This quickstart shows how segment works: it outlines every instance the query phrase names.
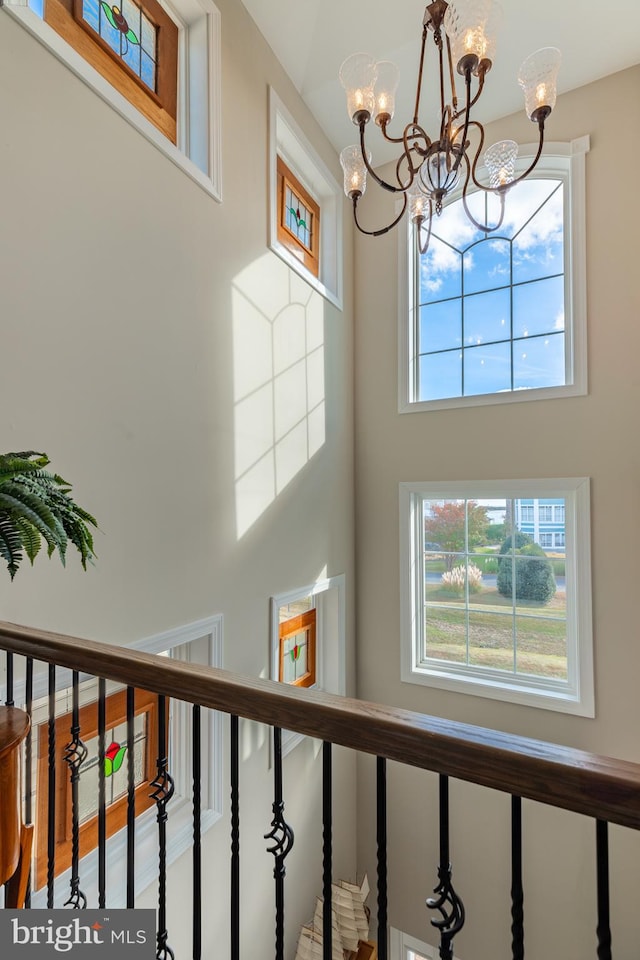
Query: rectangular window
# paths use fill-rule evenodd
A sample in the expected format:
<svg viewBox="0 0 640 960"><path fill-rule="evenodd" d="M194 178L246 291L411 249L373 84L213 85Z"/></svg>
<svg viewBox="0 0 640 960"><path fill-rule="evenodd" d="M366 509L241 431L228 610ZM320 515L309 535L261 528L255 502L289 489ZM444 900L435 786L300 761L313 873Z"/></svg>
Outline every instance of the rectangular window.
<svg viewBox="0 0 640 960"><path fill-rule="evenodd" d="M139 4L126 0L121 0L121 6L108 0L44 0L44 20L73 47L174 144L177 138L178 27L156 0L144 0Z"/></svg>
<svg viewBox="0 0 640 960"><path fill-rule="evenodd" d="M289 617L281 622L279 626L279 681L293 685L304 687L313 686L316 682L316 610L312 608L296 616Z"/></svg>
<svg viewBox="0 0 640 960"><path fill-rule="evenodd" d="M157 695L136 689L135 705L134 742L130 745L126 739L126 692L122 690L109 696L106 701L106 739L105 772L107 837L112 836L126 824L127 802L128 752L133 749L135 777L135 808L137 817L153 805L149 787L156 773L157 743ZM80 708L80 736L88 752L80 767L79 794L80 858L98 846L98 736L97 703L93 702ZM57 717L55 724L56 805L55 875L60 876L71 864L71 786L68 766L65 760L65 749L71 738L71 712ZM48 723L41 723L37 728L38 758L37 776L36 889L43 887L47 880L48 738Z"/></svg>
<svg viewBox="0 0 640 960"><path fill-rule="evenodd" d="M5 0L4 8L106 103L209 194L220 200L221 162L221 88L220 13L211 0L147 0Z"/></svg>
<svg viewBox="0 0 640 960"><path fill-rule="evenodd" d="M318 204L300 182L279 155L277 161L278 191L278 240L294 254L316 278L319 273L320 229L320 208Z"/></svg>
<svg viewBox="0 0 640 960"><path fill-rule="evenodd" d="M560 533L554 533L554 546L557 548L565 548L565 536L564 532Z"/></svg>
<svg viewBox="0 0 640 960"><path fill-rule="evenodd" d="M523 523L534 523L534 510L533 505L528 505L522 504L520 507L520 513L521 519Z"/></svg>
<svg viewBox="0 0 640 960"><path fill-rule="evenodd" d="M401 484L402 680L590 716L593 710L593 697L589 539L589 485L587 479L554 480ZM522 521L522 499L542 499L563 501L566 519L566 559L549 558L542 547L553 547L553 533L539 534L538 541ZM505 516L504 538L498 543L491 542L489 518L498 512Z"/></svg>
<svg viewBox="0 0 640 960"><path fill-rule="evenodd" d="M551 523L553 519L553 508L551 505L547 505L539 504L539 522L544 523Z"/></svg>
<svg viewBox="0 0 640 960"><path fill-rule="evenodd" d="M564 523L565 519L565 512L564 505L554 505L554 521L557 523Z"/></svg>

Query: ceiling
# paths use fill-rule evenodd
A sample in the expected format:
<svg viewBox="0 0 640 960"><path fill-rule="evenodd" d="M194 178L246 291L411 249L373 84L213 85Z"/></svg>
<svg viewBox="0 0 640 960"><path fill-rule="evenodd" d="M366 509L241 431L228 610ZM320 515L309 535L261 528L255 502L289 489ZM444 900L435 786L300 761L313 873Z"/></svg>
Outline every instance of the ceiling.
<svg viewBox="0 0 640 960"><path fill-rule="evenodd" d="M286 70L301 95L337 150L356 141L356 129L347 117L345 95L337 77L341 62L353 52L369 52L378 60L391 59L401 68L395 119L390 132L396 135L413 111L424 1L412 0L272 0L243 0L244 4ZM614 37L604 30L602 0L536 0L535 4L518 0L501 0L504 15L498 41L496 58L475 116L485 123L523 108L522 94L516 79L519 66L528 54L543 46L557 46L562 50L563 60L558 83L559 92L566 91L640 62L640 4L635 0L619 0L610 9L617 26ZM391 154L383 150L380 136L370 142L374 164L391 158ZM423 92L423 102L429 102L428 89ZM429 116L422 121L429 127Z"/></svg>

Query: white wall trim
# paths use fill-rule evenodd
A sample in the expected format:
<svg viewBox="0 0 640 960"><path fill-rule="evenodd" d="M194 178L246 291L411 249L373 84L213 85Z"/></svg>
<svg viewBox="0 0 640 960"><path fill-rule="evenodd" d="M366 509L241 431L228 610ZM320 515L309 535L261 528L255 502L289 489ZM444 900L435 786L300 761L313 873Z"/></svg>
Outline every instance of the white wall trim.
<svg viewBox="0 0 640 960"><path fill-rule="evenodd" d="M269 209L268 240L270 249L314 289L341 310L343 302L343 219L342 188L303 132L273 88L269 86ZM319 277L315 277L294 254L277 239L277 157L279 153L302 184L318 204L321 212Z"/></svg>
<svg viewBox="0 0 640 960"><path fill-rule="evenodd" d="M548 478L527 480L400 482L400 577L401 681L408 683L437 687L445 690L587 717L595 717L593 659L590 541L590 482L588 478ZM544 498L564 497L566 505L565 521L566 547L565 575L567 586L566 616L568 680L545 679L445 661L427 660L423 654L424 591L421 507L422 499L517 499L531 496Z"/></svg>
<svg viewBox="0 0 640 960"><path fill-rule="evenodd" d="M344 696L346 692L346 577L342 574L272 596L270 600L270 634L271 640L270 679L277 681L279 673L279 608L308 596L313 597L316 602L317 618L316 628L317 666L317 681L313 688ZM284 757L305 739L305 735L294 731L282 730L282 751ZM335 591L337 598L337 623L331 623L321 599L329 591Z"/></svg>

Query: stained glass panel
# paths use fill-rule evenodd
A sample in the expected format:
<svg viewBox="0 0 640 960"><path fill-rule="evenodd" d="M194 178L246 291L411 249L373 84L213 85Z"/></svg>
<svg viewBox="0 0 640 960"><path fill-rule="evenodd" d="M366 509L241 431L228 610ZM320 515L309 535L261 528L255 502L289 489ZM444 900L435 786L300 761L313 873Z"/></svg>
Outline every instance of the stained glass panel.
<svg viewBox="0 0 640 960"><path fill-rule="evenodd" d="M128 773L126 723L106 732L105 755L112 762L106 765L105 770L106 802L107 806L127 793ZM80 819L81 823L97 815L98 807L98 737L93 737L86 742L88 754L80 769L79 794ZM136 787L145 780L146 723L146 715L140 715L134 719L134 780ZM122 758L117 770L114 769L113 758L118 755Z"/></svg>
<svg viewBox="0 0 640 960"><path fill-rule="evenodd" d="M117 56L119 56L144 84L155 92L157 71L157 28L141 8L130 0L121 0L122 7L104 0L82 0L82 19L95 31Z"/></svg>
<svg viewBox="0 0 640 960"><path fill-rule="evenodd" d="M311 250L311 241L313 225L313 214L304 203L292 190L287 182L285 193L285 225L295 238L308 249Z"/></svg>

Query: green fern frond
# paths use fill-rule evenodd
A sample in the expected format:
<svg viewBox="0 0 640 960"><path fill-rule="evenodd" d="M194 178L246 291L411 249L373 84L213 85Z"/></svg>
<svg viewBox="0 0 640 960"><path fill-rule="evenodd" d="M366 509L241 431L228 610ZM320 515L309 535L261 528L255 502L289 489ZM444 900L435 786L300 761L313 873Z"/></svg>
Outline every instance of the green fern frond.
<svg viewBox="0 0 640 960"><path fill-rule="evenodd" d="M0 514L0 555L7 563L7 568L13 581L13 579L22 559L20 534L15 525L8 517Z"/></svg>
<svg viewBox="0 0 640 960"><path fill-rule="evenodd" d="M38 530L32 523L24 517L18 517L16 520L16 527L19 533L22 546L26 554L32 565L41 548L42 539Z"/></svg>

